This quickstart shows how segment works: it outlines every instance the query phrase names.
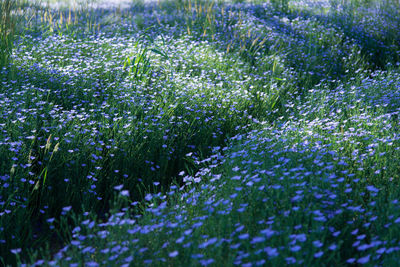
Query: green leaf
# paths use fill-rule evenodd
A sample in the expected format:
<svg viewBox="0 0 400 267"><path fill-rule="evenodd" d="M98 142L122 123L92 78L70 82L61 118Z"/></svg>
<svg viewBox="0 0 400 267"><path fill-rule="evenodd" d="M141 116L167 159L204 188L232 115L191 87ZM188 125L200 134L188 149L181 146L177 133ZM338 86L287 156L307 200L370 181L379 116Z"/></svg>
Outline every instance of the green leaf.
<svg viewBox="0 0 400 267"><path fill-rule="evenodd" d="M163 52L155 48L152 48L149 50L157 54L162 56L163 57L167 59L169 59L168 55L167 55Z"/></svg>
<svg viewBox="0 0 400 267"><path fill-rule="evenodd" d="M48 168L46 167L45 169L43 183L43 187L45 184L45 180L46 182Z"/></svg>

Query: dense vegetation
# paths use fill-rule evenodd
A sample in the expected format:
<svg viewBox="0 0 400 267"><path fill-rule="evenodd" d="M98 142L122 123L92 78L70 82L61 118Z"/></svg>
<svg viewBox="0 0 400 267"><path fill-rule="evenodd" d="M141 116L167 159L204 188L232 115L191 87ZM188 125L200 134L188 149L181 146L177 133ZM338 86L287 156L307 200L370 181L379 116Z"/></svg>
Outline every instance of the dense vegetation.
<svg viewBox="0 0 400 267"><path fill-rule="evenodd" d="M128 7L103 7L92 1L74 5L58 5L56 1L35 4L30 1L1 0L0 21L0 262L4 265L126 266L161 265L176 266L193 265L231 266L334 265L360 264L396 266L400 259L400 7L398 1L360 1L239 1L183 0L148 2L133 1Z"/></svg>

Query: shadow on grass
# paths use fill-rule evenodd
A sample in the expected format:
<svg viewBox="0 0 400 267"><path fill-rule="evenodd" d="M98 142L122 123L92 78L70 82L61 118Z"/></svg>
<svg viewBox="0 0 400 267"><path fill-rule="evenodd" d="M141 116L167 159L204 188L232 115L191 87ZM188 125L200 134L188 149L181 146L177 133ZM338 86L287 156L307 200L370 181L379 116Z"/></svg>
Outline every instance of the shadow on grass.
<svg viewBox="0 0 400 267"><path fill-rule="evenodd" d="M24 253L28 250L43 248L53 243L52 247L54 251L71 238L70 232L76 222L69 214L73 211L77 214L87 211L94 212L101 221L106 219L116 192L113 187L122 184L130 191L131 201L142 201L147 193L153 192L166 191L173 181L182 184L182 180L177 174L184 169L195 173L198 167L187 154L194 153L199 161L209 155L212 147L225 145L225 135L235 135L235 127L245 122L235 118L227 119L221 124L206 123L205 115L187 112L186 106L182 103L177 103L176 107L168 112L162 127L156 126L145 126L158 111L153 114L145 113L141 106L119 106L116 92L105 92L106 81L79 75L74 77L34 65L28 68L16 68L13 74L16 81L12 91L4 92L14 96L20 89L25 110L32 110L22 128L15 128L15 134L21 136L34 132L34 139L22 140L21 164L26 164L25 157L29 164L17 173L15 185L23 206L17 205L1 218L4 228L2 234L13 232L15 237L3 236L5 243L0 245L0 250L6 263L15 263L15 258L9 251L14 248L22 248ZM118 112L125 118L128 111L133 119L128 127L113 120L113 112ZM174 117L183 117L192 124L182 124L170 125L169 120ZM169 150L164 148L164 134L169 133ZM6 156L5 166L10 166L14 164L10 156ZM214 112L216 117L225 117L224 113L215 108ZM2 199L8 199L12 191L3 191ZM195 100L186 99L193 107L197 104ZM221 135L214 139L213 134L222 130ZM107 109L100 107L105 103L111 104ZM1 173L9 173L9 169L3 169ZM2 152L6 155L8 149L4 147ZM153 182L159 182L160 186L155 186ZM56 143L60 144L55 152ZM114 82L109 78L106 82Z"/></svg>
<svg viewBox="0 0 400 267"><path fill-rule="evenodd" d="M334 10L324 14L305 10L299 12L295 11L289 12L287 15L292 18L300 17L305 19L310 18L315 18L324 25L329 26L333 25L337 29L344 32L343 33L348 37L356 42L361 48L361 52L363 56L371 65L373 69L385 69L388 63L397 63L400 59L400 53L398 52L400 47L400 37L397 30L400 26L400 20L398 16L390 17L386 14L384 9L380 10L376 10L385 21L389 27L387 31L382 31L382 29L377 29L373 32L367 30L362 24L357 21L352 12L354 12L353 8L350 5L348 8L341 12ZM374 15L366 13L364 16ZM376 25L368 25L372 27ZM386 8L390 8L388 5Z"/></svg>

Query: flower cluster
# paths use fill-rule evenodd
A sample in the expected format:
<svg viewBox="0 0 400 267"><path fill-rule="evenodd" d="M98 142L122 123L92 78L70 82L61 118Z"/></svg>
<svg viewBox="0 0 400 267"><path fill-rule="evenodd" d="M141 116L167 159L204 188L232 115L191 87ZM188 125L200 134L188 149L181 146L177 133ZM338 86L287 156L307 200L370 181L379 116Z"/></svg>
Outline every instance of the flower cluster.
<svg viewBox="0 0 400 267"><path fill-rule="evenodd" d="M46 245L55 239L55 230L71 238L56 255L40 255L34 265L66 263L71 266L123 265L241 265L246 266L377 264L393 264L399 255L400 239L396 233L400 230L399 181L400 138L399 129L400 96L399 47L391 21L390 5L354 6L354 13L332 1L291 1L288 12L276 10L269 4L229 3L200 1L166 2L150 2L122 8L75 10L47 10L44 17L32 16L24 36L17 40L11 66L0 70L0 231L0 259L12 264L24 259L31 244Z"/></svg>

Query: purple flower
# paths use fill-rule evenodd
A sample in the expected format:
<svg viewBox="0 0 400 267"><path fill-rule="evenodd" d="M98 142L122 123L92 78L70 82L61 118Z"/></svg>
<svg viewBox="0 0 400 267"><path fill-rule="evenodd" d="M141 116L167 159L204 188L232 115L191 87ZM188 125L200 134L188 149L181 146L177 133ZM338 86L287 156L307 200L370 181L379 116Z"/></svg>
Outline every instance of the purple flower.
<svg viewBox="0 0 400 267"><path fill-rule="evenodd" d="M10 251L14 254L18 254L23 250L21 248L17 248L15 249L11 249Z"/></svg>
<svg viewBox="0 0 400 267"><path fill-rule="evenodd" d="M248 239L249 238L249 234L248 233L244 233L244 234L239 235L239 239L244 240L244 239Z"/></svg>
<svg viewBox="0 0 400 267"><path fill-rule="evenodd" d="M122 190L120 193L121 196L129 197L129 191L127 190Z"/></svg>
<svg viewBox="0 0 400 267"><path fill-rule="evenodd" d="M205 260L201 260L199 261L202 266L207 266L211 264L216 260L213 259L203 259Z"/></svg>
<svg viewBox="0 0 400 267"><path fill-rule="evenodd" d="M122 183L121 185L115 186L114 185L114 189L118 191L122 190L122 189L124 185Z"/></svg>
<svg viewBox="0 0 400 267"><path fill-rule="evenodd" d="M260 243L265 241L265 238L264 237L256 236L258 237L254 237L251 241L251 244Z"/></svg>
<svg viewBox="0 0 400 267"><path fill-rule="evenodd" d="M294 246L289 249L293 252L297 252L302 249L301 248L301 247L297 245Z"/></svg>
<svg viewBox="0 0 400 267"><path fill-rule="evenodd" d="M275 234L275 231L267 228L267 229L262 230L259 232L263 234L268 238L269 238Z"/></svg>
<svg viewBox="0 0 400 267"><path fill-rule="evenodd" d="M370 185L366 187L368 191L376 193L379 192L379 189L378 189L371 185Z"/></svg>
<svg viewBox="0 0 400 267"><path fill-rule="evenodd" d="M330 251L331 250L335 250L337 247L337 245L336 244L332 244L328 247Z"/></svg>
<svg viewBox="0 0 400 267"><path fill-rule="evenodd" d="M65 208L64 206L62 210L65 212L67 212L71 210L72 206L66 206Z"/></svg>
<svg viewBox="0 0 400 267"><path fill-rule="evenodd" d="M316 258L320 258L324 253L323 251L320 251L314 254L315 259Z"/></svg>
<svg viewBox="0 0 400 267"><path fill-rule="evenodd" d="M313 240L313 245L318 248L319 248L323 246L323 242L322 244L319 240L315 240L314 242Z"/></svg>
<svg viewBox="0 0 400 267"><path fill-rule="evenodd" d="M169 257L173 258L179 255L179 252L177 251L172 251L174 252L170 252L169 255L168 253Z"/></svg>
<svg viewBox="0 0 400 267"><path fill-rule="evenodd" d="M370 255L367 255L367 256L360 258L357 260L357 263L361 264L365 264L369 262L370 258Z"/></svg>
<svg viewBox="0 0 400 267"><path fill-rule="evenodd" d="M278 248L266 247L264 248L264 252L266 252L269 257L275 257L279 255L279 253L277 249Z"/></svg>

